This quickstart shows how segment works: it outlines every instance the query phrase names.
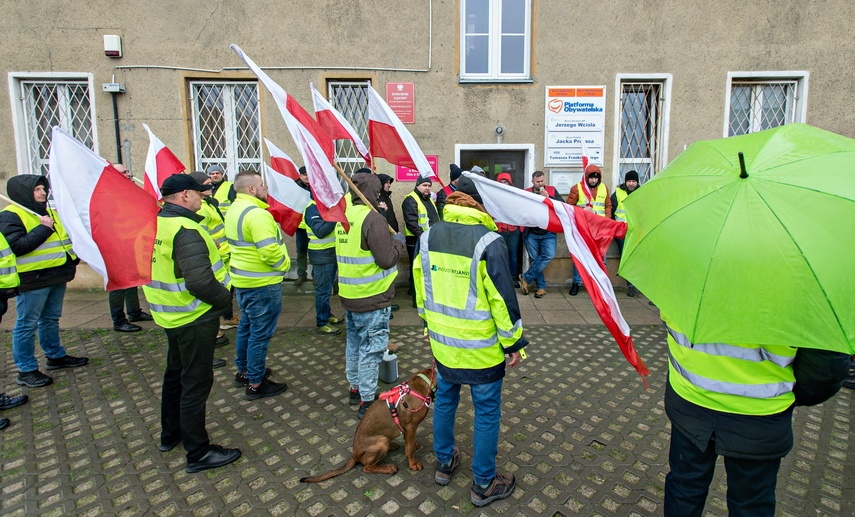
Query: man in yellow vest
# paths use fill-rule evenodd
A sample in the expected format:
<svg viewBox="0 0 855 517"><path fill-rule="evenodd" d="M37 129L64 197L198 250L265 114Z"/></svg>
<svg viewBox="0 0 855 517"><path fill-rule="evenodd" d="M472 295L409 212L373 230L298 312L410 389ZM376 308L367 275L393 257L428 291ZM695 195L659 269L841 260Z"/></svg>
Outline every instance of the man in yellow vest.
<svg viewBox="0 0 855 517"><path fill-rule="evenodd" d="M340 329L333 326L341 323L340 319L332 315L329 300L332 294L336 274L335 233L336 223L324 221L321 217L316 203L313 199L305 208L300 226L307 232L308 244L308 258L313 267L313 274L315 284L316 333L328 335L336 335L340 334Z"/></svg>
<svg viewBox="0 0 855 517"><path fill-rule="evenodd" d="M143 328L133 322L148 321L152 321L152 316L142 311L140 306L138 288L132 287L130 288L113 290L108 293L108 300L113 326L113 330L119 332L138 332ZM117 171L125 176L128 180L133 181L133 175L125 165L116 163L112 165ZM127 317L123 309L124 307L127 311Z"/></svg>
<svg viewBox="0 0 855 517"><path fill-rule="evenodd" d="M611 196L611 204L613 208L612 218L617 221L626 222L626 216L623 204L627 197L639 187L639 176L636 170L631 170L626 172L624 182L616 188L615 192ZM627 280L627 297L635 297L637 294L637 289ZM622 253L624 241L623 237L615 239L618 246L619 253Z"/></svg>
<svg viewBox="0 0 855 517"><path fill-rule="evenodd" d="M350 388L350 405L359 404L358 416L360 420L367 409L375 400L380 363L388 344L391 302L395 294L394 281L397 276L397 264L404 251L404 236L399 233L393 237L384 217L367 205L353 192L351 201L346 210L349 232L341 224L337 223L335 248L339 275L339 297L346 312L346 375ZM352 178L354 184L376 210L381 187L380 178L370 173L355 173Z"/></svg>
<svg viewBox="0 0 855 517"><path fill-rule="evenodd" d="M199 223L203 218L197 214L202 202L201 185L189 175L177 174L166 179L160 187L164 203L157 220L157 231L152 261L152 282L143 288L156 323L165 329L168 345L162 392L161 419L162 429L159 450L166 453L182 442L186 452L186 472L192 473L229 464L241 456L240 449L227 449L210 443L205 424L206 403L213 384L212 364L219 318L230 302L228 274L213 241Z"/></svg>
<svg viewBox="0 0 855 517"><path fill-rule="evenodd" d="M228 181L225 170L221 165L211 165L207 167L206 172L211 179L212 183L212 195L218 202L218 208L224 217L236 197L236 192L233 183Z"/></svg>
<svg viewBox="0 0 855 517"><path fill-rule="evenodd" d="M507 248L492 219L484 210L473 182L467 176L459 180L457 191L447 197L442 221L422 234L414 267L418 311L426 323L436 367L437 388L433 418L434 450L437 461L435 483L447 486L461 458L454 438L455 418L460 398L461 385L468 383L475 412L473 435L474 449L472 463L473 481L470 494L472 504L481 507L509 496L515 488L515 476L496 473L496 458L501 412L501 391L506 368L505 358L513 368L521 361L521 350L529 343L524 336L520 312L509 266Z"/></svg>
<svg viewBox="0 0 855 517"><path fill-rule="evenodd" d="M234 383L236 387L245 386L245 399L252 400L274 396L287 391L287 384L268 381L270 370L265 367L269 343L275 332L282 305L281 283L290 266L290 259L283 240L283 232L267 209L267 189L260 174L254 171L242 171L235 177L235 186L237 196L225 218L226 234L231 251L230 272L241 314L235 342L237 371Z"/></svg>
<svg viewBox="0 0 855 517"><path fill-rule="evenodd" d="M664 407L672 425L669 459L670 471L665 480L664 513L667 517L698 517L702 515L718 457L723 455L727 478L727 503L729 516L772 517L775 513L775 488L781 460L793 447L792 420L795 405L809 406L821 403L837 393L849 368L848 354L787 346L711 343L693 343L663 315L668 334L669 368Z"/></svg>
<svg viewBox="0 0 855 517"><path fill-rule="evenodd" d="M439 216L435 205L431 197L432 180L426 176L418 176L414 189L405 197L401 205L405 228L406 245L410 266L410 273L408 283L413 307L415 307L415 301L414 284L411 271L417 242L422 233L432 225L439 221Z"/></svg>
<svg viewBox="0 0 855 517"><path fill-rule="evenodd" d="M20 279L19 294L16 299L17 318L12 336L13 359L19 371L16 383L30 387L41 387L52 383L52 378L40 372L35 353L35 331L39 332L39 343L46 356L46 370L81 367L89 362L88 358L68 355L60 342L59 325L66 285L74 278L79 260L72 249L72 243L56 213L47 204L49 185L47 178L39 175L18 175L7 181L7 195L19 205L9 205L0 212L0 228L17 260L17 269Z"/></svg>
<svg viewBox="0 0 855 517"><path fill-rule="evenodd" d="M17 294L17 288L21 282L16 267L16 258L9 245L2 233L0 233L0 321L7 311L8 305L7 306L8 298ZM9 396L4 393L0 393L0 410L5 410L15 408L25 403L29 400L27 395L17 396ZM10 420L6 418L0 418L0 430L9 426Z"/></svg>
<svg viewBox="0 0 855 517"><path fill-rule="evenodd" d="M602 172L596 164L589 164L583 174L583 180L572 187L568 195L567 204L581 206L586 210L607 218L612 218L612 205L607 186L602 183ZM569 292L570 296L576 296L582 283L581 277L574 265L574 270L571 287Z"/></svg>

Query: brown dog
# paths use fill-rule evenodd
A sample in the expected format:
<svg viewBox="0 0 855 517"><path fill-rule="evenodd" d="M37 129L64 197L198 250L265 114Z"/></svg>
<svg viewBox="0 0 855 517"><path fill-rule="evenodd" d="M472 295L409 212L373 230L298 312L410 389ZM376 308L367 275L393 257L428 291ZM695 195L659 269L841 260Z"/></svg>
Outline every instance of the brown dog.
<svg viewBox="0 0 855 517"><path fill-rule="evenodd" d="M417 428L427 415L436 382L434 369L425 369L415 374L405 383L381 395L380 399L370 406L356 428L353 441L352 456L344 466L323 475L303 478L299 481L309 483L320 482L345 473L353 468L358 464L362 464L364 473L380 473L392 475L399 469L393 464L379 464L391 449L395 449L399 446L392 441L403 433L405 440L405 451L410 469L416 471L421 470L423 465L415 459L414 454L419 446L415 438ZM404 394L396 409L400 424L400 429L383 397L389 394L406 392L407 385L411 393Z"/></svg>

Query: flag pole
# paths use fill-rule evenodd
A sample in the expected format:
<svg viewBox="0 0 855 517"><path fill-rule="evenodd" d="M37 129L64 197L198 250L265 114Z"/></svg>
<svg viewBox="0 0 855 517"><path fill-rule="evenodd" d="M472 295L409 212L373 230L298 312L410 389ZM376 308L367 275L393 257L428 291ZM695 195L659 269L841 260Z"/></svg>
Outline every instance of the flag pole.
<svg viewBox="0 0 855 517"><path fill-rule="evenodd" d="M26 207L17 202L14 201L4 195L0 194L0 199L4 200L11 204L15 205L36 216L37 217L41 217L43 216Z"/></svg>
<svg viewBox="0 0 855 517"><path fill-rule="evenodd" d="M371 203L368 200L364 195L355 185L352 181L336 163L332 163L341 178L343 178L352 190L357 193L358 197L362 200L364 204L377 213L376 207ZM393 235L397 233L387 222L387 226L389 230Z"/></svg>

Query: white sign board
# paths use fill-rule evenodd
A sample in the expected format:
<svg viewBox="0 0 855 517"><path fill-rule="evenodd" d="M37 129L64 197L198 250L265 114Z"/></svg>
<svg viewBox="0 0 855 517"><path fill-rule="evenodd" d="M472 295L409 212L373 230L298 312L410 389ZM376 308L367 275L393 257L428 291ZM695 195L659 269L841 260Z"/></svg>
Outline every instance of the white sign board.
<svg viewBox="0 0 855 517"><path fill-rule="evenodd" d="M546 90L545 103L545 167L568 167L581 169L581 162L583 143L588 152L590 162L603 167L605 119L605 86L548 86Z"/></svg>

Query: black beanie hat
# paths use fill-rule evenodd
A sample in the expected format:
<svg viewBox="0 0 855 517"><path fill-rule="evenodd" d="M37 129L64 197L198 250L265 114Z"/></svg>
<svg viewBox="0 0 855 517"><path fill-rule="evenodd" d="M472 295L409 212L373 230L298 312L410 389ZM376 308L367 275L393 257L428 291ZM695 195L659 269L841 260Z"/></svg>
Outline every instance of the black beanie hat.
<svg viewBox="0 0 855 517"><path fill-rule="evenodd" d="M362 173L366 173L371 174L373 173L371 169L364 167L355 171L354 174Z"/></svg>
<svg viewBox="0 0 855 517"><path fill-rule="evenodd" d="M462 171L460 167L455 164L451 163L453 164L450 164L450 173L449 177L451 182L455 181L455 180L459 179L462 174Z"/></svg>
<svg viewBox="0 0 855 517"><path fill-rule="evenodd" d="M625 175L624 182L628 181L633 180L637 182L639 181L639 176L636 170L629 170Z"/></svg>

